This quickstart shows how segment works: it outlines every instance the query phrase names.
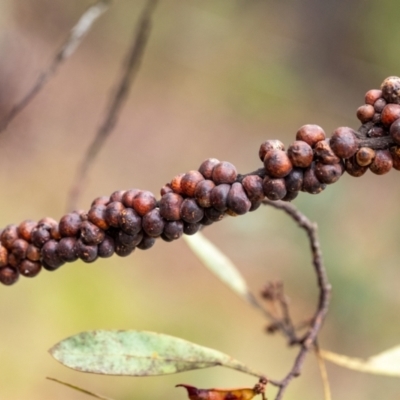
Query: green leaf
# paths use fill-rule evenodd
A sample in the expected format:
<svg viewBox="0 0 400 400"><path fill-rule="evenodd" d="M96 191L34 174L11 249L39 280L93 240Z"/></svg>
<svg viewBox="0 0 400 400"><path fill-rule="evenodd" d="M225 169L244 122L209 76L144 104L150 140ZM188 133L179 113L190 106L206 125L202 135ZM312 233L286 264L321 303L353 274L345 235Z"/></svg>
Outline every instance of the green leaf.
<svg viewBox="0 0 400 400"><path fill-rule="evenodd" d="M189 247L205 266L236 293L244 299L254 305L255 300L254 297L248 288L245 280L240 273L237 268L229 258L201 233L192 236L184 235L184 238Z"/></svg>
<svg viewBox="0 0 400 400"><path fill-rule="evenodd" d="M96 398L102 400L113 400L113 399L106 397L100 395L95 393L79 387L62 381L54 378L48 377L47 378L47 379L66 386L72 389L76 390L80 392Z"/></svg>
<svg viewBox="0 0 400 400"><path fill-rule="evenodd" d="M168 335L143 331L114 331L98 330L85 332L72 336L60 342L50 349L51 355L61 363L66 366L79 371L101 374L114 375L139 376L162 375L215 366L223 366L259 377L263 375L249 368L242 363L219 351L205 347Z"/></svg>
<svg viewBox="0 0 400 400"><path fill-rule="evenodd" d="M369 358L365 360L357 358L354 358L324 350L320 350L320 355L327 360L343 367L361 372L387 376L400 377L400 345L399 345Z"/></svg>

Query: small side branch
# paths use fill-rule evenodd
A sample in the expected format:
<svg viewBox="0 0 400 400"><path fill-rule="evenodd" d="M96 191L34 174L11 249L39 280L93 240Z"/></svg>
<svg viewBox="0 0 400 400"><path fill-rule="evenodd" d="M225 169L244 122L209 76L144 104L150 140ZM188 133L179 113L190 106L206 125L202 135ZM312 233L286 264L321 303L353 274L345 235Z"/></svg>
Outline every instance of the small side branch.
<svg viewBox="0 0 400 400"><path fill-rule="evenodd" d="M298 343L300 346L300 350L290 371L282 381L276 381L270 382L279 387L275 400L282 399L284 392L292 379L300 375L305 358L309 350L315 345L318 334L321 328L329 307L331 288L323 262L317 231L317 225L313 223L295 207L292 204L279 201L275 201L264 200L263 204L282 210L295 220L300 227L305 230L309 239L312 255L312 260L319 290L319 297L317 306L308 330L304 336L298 339Z"/></svg>
<svg viewBox="0 0 400 400"><path fill-rule="evenodd" d="M0 132L4 131L10 123L33 99L45 85L48 81L56 72L62 63L73 54L91 28L94 22L108 9L110 2L109 0L101 0L87 9L76 24L72 29L69 36L58 52L56 54L48 68L42 72L33 86L21 101L13 106L11 110L1 122L0 120Z"/></svg>
<svg viewBox="0 0 400 400"><path fill-rule="evenodd" d="M108 107L103 121L77 170L73 185L69 193L67 204L67 210L70 211L76 208L80 196L89 170L102 147L105 141L111 133L117 122L119 114L126 100L133 82L137 74L148 39L151 28L151 18L158 0L148 0L137 25L133 40L128 52L127 60L120 78L119 78L116 91L112 93Z"/></svg>

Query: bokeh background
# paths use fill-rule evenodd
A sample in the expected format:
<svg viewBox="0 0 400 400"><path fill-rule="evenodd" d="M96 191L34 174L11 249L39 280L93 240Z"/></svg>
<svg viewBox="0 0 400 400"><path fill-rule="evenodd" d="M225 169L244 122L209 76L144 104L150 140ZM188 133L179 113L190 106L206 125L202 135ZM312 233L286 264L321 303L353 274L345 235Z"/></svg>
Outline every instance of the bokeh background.
<svg viewBox="0 0 400 400"><path fill-rule="evenodd" d="M121 189L136 187L156 192L176 174L197 168L208 156L233 162L243 174L259 167L258 146L265 139L279 139L289 145L301 124L318 123L330 134L337 126L359 127L355 112L368 89L377 88L386 76L400 74L398 0L302 0L269 1L221 0L163 0L154 14L154 26L140 71L114 133L100 153L79 204L87 210L93 198ZM35 279L22 279L13 287L0 287L0 399L9 400L87 399L84 395L44 379L49 375L117 399L186 399L184 391L173 386L184 382L200 387L229 387L253 385L255 379L233 371L216 368L156 378L123 378L81 374L59 365L46 351L61 339L81 331L101 328L151 330L171 334L227 353L279 380L289 369L297 350L287 348L282 337L266 336L264 319L205 270L181 240L171 244L161 242L148 252L137 251L128 258L115 257L88 265L77 262L52 273L44 271ZM109 11L97 22L83 43L45 88L0 137L0 225L51 216L57 219L64 215L67 195L78 164L100 123L144 2L116 0ZM301 194L294 203L319 225L322 247L333 290L331 310L319 340L322 347L348 355L365 358L400 343L400 249L399 172L393 171L381 177L368 173L361 178L346 176L318 196ZM293 314L299 321L313 313L317 294L306 238L285 215L278 211L266 208L239 218L229 218L205 230L205 234L233 259L256 294L268 280L283 279ZM46 66L90 2L79 0L3 0L0 4L0 117L4 115L25 93ZM399 379L366 375L327 365L334 399L348 400L399 399ZM315 357L309 355L302 376L289 386L285 399L322 399L323 393ZM269 388L268 397L272 398L276 390Z"/></svg>

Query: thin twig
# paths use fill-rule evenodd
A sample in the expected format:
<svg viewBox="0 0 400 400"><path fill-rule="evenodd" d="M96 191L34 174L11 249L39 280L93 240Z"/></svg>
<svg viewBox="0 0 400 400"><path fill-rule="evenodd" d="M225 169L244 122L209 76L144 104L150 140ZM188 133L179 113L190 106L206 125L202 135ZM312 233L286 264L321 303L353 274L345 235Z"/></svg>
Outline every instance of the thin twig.
<svg viewBox="0 0 400 400"><path fill-rule="evenodd" d="M278 382L270 382L280 387L274 400L280 400L292 379L300 375L303 364L306 356L311 347L315 345L316 339L328 310L331 290L331 286L328 280L326 270L324 266L317 231L317 225L313 223L295 207L292 204L279 201L274 201L264 200L262 203L284 211L296 221L299 226L306 231L310 243L312 254L312 261L317 278L317 282L319 290L319 297L317 307L308 330L304 336L299 342L300 350L290 371L282 381Z"/></svg>
<svg viewBox="0 0 400 400"><path fill-rule="evenodd" d="M110 100L105 117L92 142L89 146L78 169L68 197L67 206L68 211L75 209L82 191L87 175L88 171L109 135L110 135L117 122L119 114L126 100L133 82L138 71L151 29L151 17L158 0L148 0L138 22L132 42L127 55L127 59L120 78L119 77L116 91L111 94Z"/></svg>
<svg viewBox="0 0 400 400"><path fill-rule="evenodd" d="M47 377L46 379L50 380L55 382L66 386L70 388L80 392L96 398L102 400L114 400L112 399L93 392L91 392L85 389L83 389L75 385L70 384L66 382L59 380L55 378Z"/></svg>
<svg viewBox="0 0 400 400"><path fill-rule="evenodd" d="M101 0L88 8L82 15L75 26L72 29L69 36L56 54L48 68L39 75L38 79L22 100L13 106L10 111L0 123L0 132L4 131L10 123L33 99L45 85L48 81L56 72L62 63L73 54L91 28L94 22L108 9L111 0Z"/></svg>

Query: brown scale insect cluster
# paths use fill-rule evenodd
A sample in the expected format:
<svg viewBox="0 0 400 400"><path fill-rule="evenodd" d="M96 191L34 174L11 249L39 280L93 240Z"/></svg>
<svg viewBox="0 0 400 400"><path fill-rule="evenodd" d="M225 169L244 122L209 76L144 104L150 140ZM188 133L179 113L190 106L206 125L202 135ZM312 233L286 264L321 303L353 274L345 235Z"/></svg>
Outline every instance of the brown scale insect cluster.
<svg viewBox="0 0 400 400"><path fill-rule="evenodd" d="M295 141L286 149L280 140L267 140L260 145L259 155L264 167L245 175L240 175L233 164L213 158L205 160L198 169L177 175L170 182L161 188L159 201L150 191L135 189L117 191L108 196L98 197L92 203L89 211L74 211L63 216L59 221L46 217L37 222L27 220L18 225L11 224L0 231L0 282L7 286L15 283L20 275L33 278L43 269L54 271L66 263L81 260L90 264L98 258L107 258L115 254L124 257L129 255L137 248L143 250L150 249L158 238L170 242L180 238L184 234L193 235L203 227L219 221L227 215L235 216L256 210L264 199L291 201L301 192L316 194L325 189L327 185L337 182L345 171L356 177L363 175L368 169L379 175L387 173L392 167L400 171L400 77L389 77L383 83L380 90L369 90L365 96L365 104L358 108L357 115L362 124L358 131L348 127L337 128L328 139L323 129L317 125L304 125L297 131Z"/></svg>

